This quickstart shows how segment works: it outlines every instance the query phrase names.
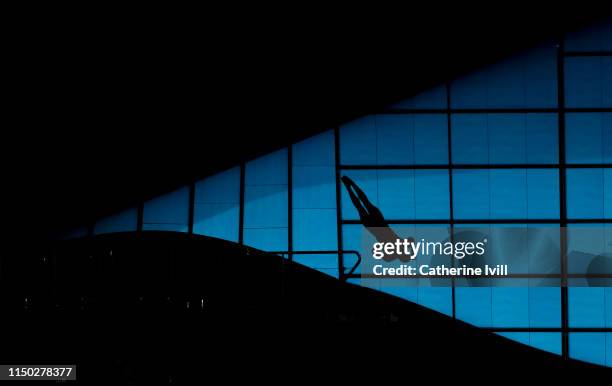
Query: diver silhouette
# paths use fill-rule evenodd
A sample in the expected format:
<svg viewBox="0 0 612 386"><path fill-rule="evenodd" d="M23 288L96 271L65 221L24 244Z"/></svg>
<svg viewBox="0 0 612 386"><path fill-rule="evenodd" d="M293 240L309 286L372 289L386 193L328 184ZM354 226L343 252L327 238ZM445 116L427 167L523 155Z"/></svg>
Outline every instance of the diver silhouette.
<svg viewBox="0 0 612 386"><path fill-rule="evenodd" d="M353 180L346 176L342 176L341 179L346 188L352 203L358 212L361 222L372 235L380 242L394 242L401 238L390 228L381 211L371 203L366 195ZM391 261L397 258L404 262L411 260L410 256L404 255L385 255L382 260ZM413 241L412 237L407 240Z"/></svg>

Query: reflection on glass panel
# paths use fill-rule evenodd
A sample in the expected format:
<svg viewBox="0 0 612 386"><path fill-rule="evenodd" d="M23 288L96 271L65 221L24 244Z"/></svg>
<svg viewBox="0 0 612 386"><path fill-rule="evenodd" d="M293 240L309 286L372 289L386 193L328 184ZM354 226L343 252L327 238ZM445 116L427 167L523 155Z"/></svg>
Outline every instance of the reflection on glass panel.
<svg viewBox="0 0 612 386"><path fill-rule="evenodd" d="M526 53L505 60L494 65L453 81L451 85L451 107L456 108L518 108L555 107L557 95L556 72L556 48L554 43L550 43Z"/></svg>
<svg viewBox="0 0 612 386"><path fill-rule="evenodd" d="M454 211L456 218L465 219L518 219L523 218L532 219L543 218L541 219L558 218L559 209L558 178L558 171L553 169L484 169L480 170L453 170Z"/></svg>
<svg viewBox="0 0 612 386"><path fill-rule="evenodd" d="M566 144L567 162L572 163L612 163L612 113L566 113Z"/></svg>
<svg viewBox="0 0 612 386"><path fill-rule="evenodd" d="M205 179L195 184L194 220L193 231L195 233L237 242L238 238L240 195L240 169L236 167Z"/></svg>
<svg viewBox="0 0 612 386"><path fill-rule="evenodd" d="M612 107L612 57L569 57L565 59L565 99L566 107L574 107L593 108Z"/></svg>
<svg viewBox="0 0 612 386"><path fill-rule="evenodd" d="M153 199L144 203L143 214L143 230L155 230L166 231L187 232L188 228L189 196L189 188L185 187L178 190Z"/></svg>
<svg viewBox="0 0 612 386"><path fill-rule="evenodd" d="M452 161L456 164L508 164L553 163L558 161L557 148L557 135L558 127L556 114L541 113L533 114L455 114L451 117L452 137Z"/></svg>
<svg viewBox="0 0 612 386"><path fill-rule="evenodd" d="M136 231L137 225L137 210L133 208L108 217L100 220L95 223L94 230L94 234L100 234L118 232L123 232Z"/></svg>
<svg viewBox="0 0 612 386"><path fill-rule="evenodd" d="M264 250L286 251L288 246L288 165L287 150L283 149L247 163L245 169L245 192L244 221L244 244Z"/></svg>

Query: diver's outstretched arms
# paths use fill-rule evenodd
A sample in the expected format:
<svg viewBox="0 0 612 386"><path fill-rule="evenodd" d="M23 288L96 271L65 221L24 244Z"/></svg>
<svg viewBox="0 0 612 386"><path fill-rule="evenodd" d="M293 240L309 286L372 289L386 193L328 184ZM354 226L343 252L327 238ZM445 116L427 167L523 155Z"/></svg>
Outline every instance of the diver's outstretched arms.
<svg viewBox="0 0 612 386"><path fill-rule="evenodd" d="M368 208L375 208L363 191L356 185L354 181L347 176L342 176L341 178L351 196L351 199L357 199L355 192L359 200Z"/></svg>
<svg viewBox="0 0 612 386"><path fill-rule="evenodd" d="M392 242L399 238L389 226L382 213L378 208L371 203L365 194L352 179L346 176L342 176L341 179L346 188L352 202L359 214L362 224L367 228L370 233L374 235L377 240L383 242Z"/></svg>
<svg viewBox="0 0 612 386"><path fill-rule="evenodd" d="M355 192L357 191L361 191L359 187L357 187L355 183L347 176L343 176L341 179L346 188L353 205L358 212L359 216L362 221L368 217L368 212L366 208L362 202L357 196ZM371 205L367 199L367 196L366 199L367 203ZM360 193L363 194L363 192Z"/></svg>

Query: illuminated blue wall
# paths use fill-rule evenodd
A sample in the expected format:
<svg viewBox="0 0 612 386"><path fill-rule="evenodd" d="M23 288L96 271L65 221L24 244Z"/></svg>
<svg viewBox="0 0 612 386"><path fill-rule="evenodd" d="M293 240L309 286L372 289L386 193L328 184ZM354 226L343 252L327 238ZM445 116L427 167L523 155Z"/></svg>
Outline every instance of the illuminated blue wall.
<svg viewBox="0 0 612 386"><path fill-rule="evenodd" d="M400 102L375 115L366 116L195 183L191 195L189 186L147 202L142 207L142 229L187 232L191 225L194 233L221 238L269 251L315 251L360 249L362 224L337 177L349 175L393 224L423 221L461 226L461 221L511 223L515 226L582 226L586 223L612 229L612 23L567 35L563 41L553 41ZM460 287L438 286L383 290L537 348L612 367L612 287L576 287L563 290L557 284L546 287ZM326 254L294 255L294 260L335 277L343 276L338 267L339 256L344 262L344 268L351 267L356 259L351 255ZM138 210L131 209L95 223L94 234L136 230ZM612 242L612 231L597 236L604 248ZM193 205L193 223L189 224L190 205Z"/></svg>

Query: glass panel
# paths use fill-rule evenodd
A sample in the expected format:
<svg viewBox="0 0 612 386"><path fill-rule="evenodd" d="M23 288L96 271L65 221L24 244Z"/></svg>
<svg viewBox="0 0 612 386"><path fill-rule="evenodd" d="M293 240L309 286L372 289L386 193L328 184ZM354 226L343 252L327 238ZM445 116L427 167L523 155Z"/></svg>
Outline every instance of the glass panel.
<svg viewBox="0 0 612 386"><path fill-rule="evenodd" d="M274 228L287 227L288 214L287 205L287 189L286 185L266 185L262 186L245 186L245 217L244 224L245 228Z"/></svg>
<svg viewBox="0 0 612 386"><path fill-rule="evenodd" d="M565 50L568 51L583 52L606 51L612 51L612 21L606 21L608 22L598 24L584 28L578 31L568 33L565 39Z"/></svg>
<svg viewBox="0 0 612 386"><path fill-rule="evenodd" d="M530 327L535 328L553 328L561 326L561 291L559 287L529 287L529 309Z"/></svg>
<svg viewBox="0 0 612 386"><path fill-rule="evenodd" d="M557 95L556 74L556 48L554 43L549 43L538 48L506 60L453 81L451 85L451 108L518 108L555 107Z"/></svg>
<svg viewBox="0 0 612 386"><path fill-rule="evenodd" d="M448 162L447 127L447 119L445 114L395 114L371 116L359 119L342 126L340 130L340 149L341 163L346 165L353 164L405 165L420 164L444 164Z"/></svg>
<svg viewBox="0 0 612 386"><path fill-rule="evenodd" d="M447 170L414 170L415 204L415 211L416 219L448 219L450 211L449 177Z"/></svg>
<svg viewBox="0 0 612 386"><path fill-rule="evenodd" d="M490 287L457 287L455 290L456 316L460 319L474 325L481 327L491 327L492 323L492 292Z"/></svg>
<svg viewBox="0 0 612 386"><path fill-rule="evenodd" d="M575 332L577 333L569 333L569 354L571 358L601 365L605 365L606 361L606 333Z"/></svg>
<svg viewBox="0 0 612 386"><path fill-rule="evenodd" d="M448 129L447 116L444 114L420 114L414 116L414 156L415 164L448 164Z"/></svg>
<svg viewBox="0 0 612 386"><path fill-rule="evenodd" d="M560 327L560 289L556 287L503 287L456 287L455 291L456 301L456 317L479 327L516 328L551 328ZM500 280L499 284L503 286L504 282Z"/></svg>
<svg viewBox="0 0 612 386"><path fill-rule="evenodd" d="M526 287L492 287L492 326L497 327L529 327L529 292L530 288Z"/></svg>
<svg viewBox="0 0 612 386"><path fill-rule="evenodd" d="M574 107L593 108L612 107L612 57L569 57L565 59L565 99L566 107Z"/></svg>
<svg viewBox="0 0 612 386"><path fill-rule="evenodd" d="M341 164L345 165L352 164L377 164L376 144L377 136L374 116L368 116L350 122L341 126L339 131L340 143L340 156Z"/></svg>
<svg viewBox="0 0 612 386"><path fill-rule="evenodd" d="M596 219L599 218L612 218L612 169L586 168L588 169L567 169L567 195L568 217L577 219L586 218Z"/></svg>
<svg viewBox="0 0 612 386"><path fill-rule="evenodd" d="M418 302L419 304L449 316L452 316L452 287L418 287Z"/></svg>
<svg viewBox="0 0 612 386"><path fill-rule="evenodd" d="M337 218L335 209L293 209L293 247L295 251L318 250L338 250L337 237Z"/></svg>
<svg viewBox="0 0 612 386"><path fill-rule="evenodd" d="M293 204L294 208L336 208L335 166L294 166L292 178Z"/></svg>
<svg viewBox="0 0 612 386"><path fill-rule="evenodd" d="M612 163L612 113L566 113L566 141L567 163Z"/></svg>
<svg viewBox="0 0 612 386"><path fill-rule="evenodd" d="M561 356L562 350L561 337L561 333L551 332L531 332L530 335L530 345L541 350L553 353Z"/></svg>
<svg viewBox="0 0 612 386"><path fill-rule="evenodd" d="M568 303L569 323L570 327L595 328L601 328L612 327L612 288L596 287L570 287L568 295Z"/></svg>
<svg viewBox="0 0 612 386"><path fill-rule="evenodd" d="M557 137L558 126L556 114L541 113L533 114L455 114L451 117L452 137L452 150L453 164L514 164L537 163L554 163L558 161L557 150L558 146Z"/></svg>
<svg viewBox="0 0 612 386"><path fill-rule="evenodd" d="M559 203L558 182L558 171L553 169L479 169L477 170L454 170L453 181L454 207L455 217L461 219L487 219L554 218L558 218Z"/></svg>
<svg viewBox="0 0 612 386"><path fill-rule="evenodd" d="M292 158L293 166L335 166L335 152L334 135L333 131L329 130L325 132L302 141L293 145L292 154Z"/></svg>
<svg viewBox="0 0 612 386"><path fill-rule="evenodd" d="M411 115L379 115L375 117L375 123L377 132L376 139L377 163L381 165L398 164L414 164L415 155L414 152L414 117Z"/></svg>
<svg viewBox="0 0 612 386"><path fill-rule="evenodd" d="M561 334L556 332L500 332L499 335L523 344L532 346L541 350L560 355L561 353Z"/></svg>
<svg viewBox="0 0 612 386"><path fill-rule="evenodd" d="M239 214L240 210L240 169L237 167L204 179L195 184L194 223L193 229L194 233L215 237L236 242L238 241Z"/></svg>
<svg viewBox="0 0 612 386"><path fill-rule="evenodd" d="M288 242L288 229L284 227L282 228L244 228L244 244L265 251L287 251L288 247L287 240Z"/></svg>
<svg viewBox="0 0 612 386"><path fill-rule="evenodd" d="M247 163L245 169L245 196L244 219L244 244L264 250L276 250L285 251L288 247L288 165L287 150L283 149Z"/></svg>
<svg viewBox="0 0 612 386"><path fill-rule="evenodd" d="M178 190L153 199L144 203L143 218L143 230L153 230L168 231L187 232L188 228L189 196L189 188L185 187Z"/></svg>
<svg viewBox="0 0 612 386"><path fill-rule="evenodd" d="M338 250L338 231L337 227L334 140L333 132L329 131L293 145L293 172L292 176L293 208L293 247L294 251L319 250ZM338 277L338 254L322 255L314 254L312 255L293 255L294 261L318 270L334 277Z"/></svg>

